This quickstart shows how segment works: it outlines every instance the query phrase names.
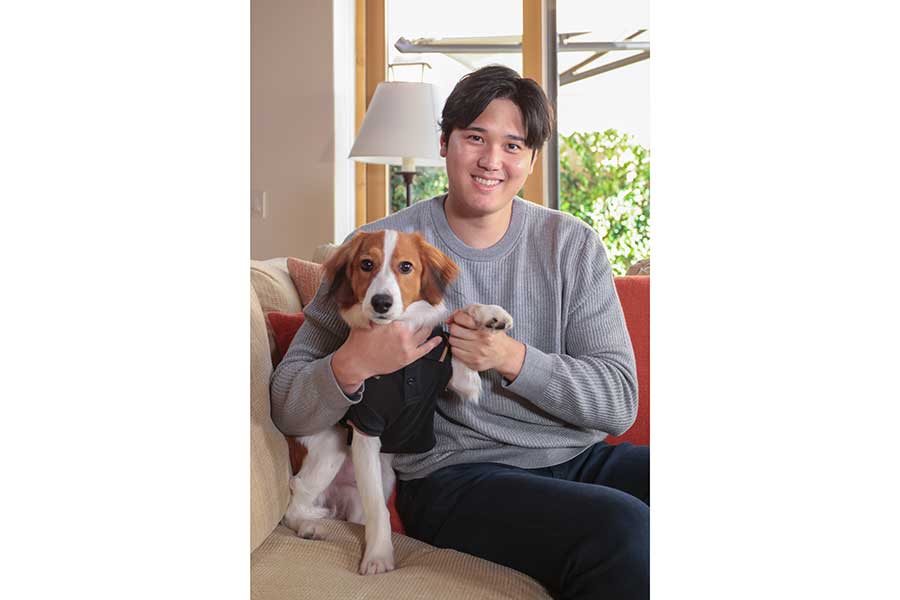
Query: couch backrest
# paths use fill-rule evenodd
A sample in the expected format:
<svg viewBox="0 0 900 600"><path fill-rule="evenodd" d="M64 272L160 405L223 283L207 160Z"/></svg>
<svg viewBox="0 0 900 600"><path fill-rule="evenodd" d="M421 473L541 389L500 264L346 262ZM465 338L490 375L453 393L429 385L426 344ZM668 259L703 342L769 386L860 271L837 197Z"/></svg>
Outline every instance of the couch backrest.
<svg viewBox="0 0 900 600"><path fill-rule="evenodd" d="M623 436L609 437L605 440L612 444L626 442L642 445L649 445L650 441L650 276L624 276L615 278L615 283L634 351L637 374L639 399L638 414L634 424Z"/></svg>
<svg viewBox="0 0 900 600"><path fill-rule="evenodd" d="M291 475L287 441L271 420L269 385L272 372L271 354L273 346L264 313L269 311L300 312L300 300L287 272L278 261L252 261L251 266L250 314L251 326L251 501L251 552L260 545L279 523L287 507L290 498L289 479Z"/></svg>

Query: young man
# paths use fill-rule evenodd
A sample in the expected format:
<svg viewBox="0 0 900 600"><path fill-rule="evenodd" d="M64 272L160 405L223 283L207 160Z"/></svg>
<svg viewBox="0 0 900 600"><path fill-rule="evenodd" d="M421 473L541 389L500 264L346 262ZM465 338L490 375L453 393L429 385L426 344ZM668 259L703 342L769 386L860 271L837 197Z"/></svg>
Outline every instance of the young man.
<svg viewBox="0 0 900 600"><path fill-rule="evenodd" d="M442 114L441 154L446 158L449 192L361 228L366 231L389 229L420 232L459 265L461 273L444 300L452 311L449 342L456 357L482 374L483 392L478 404L440 396L434 423L436 446L428 453L395 455L394 465L400 479L397 506L409 534L434 545L464 551L513 568L534 577L560 598L647 598L649 594L649 449L630 445L608 446L602 438L627 431L637 414L637 392L633 354L605 250L597 234L574 217L521 200L515 196L534 167L538 151L551 133L551 108L540 86L507 68L492 65L464 77L449 96ZM273 421L288 435L305 435L335 424L354 402L365 402L365 379L399 370L441 343L427 331L411 333L398 324L349 331L321 290L306 311L306 321L272 378ZM474 321L458 309L470 303L502 305L514 318L515 326L509 333L488 334L474 328Z"/></svg>

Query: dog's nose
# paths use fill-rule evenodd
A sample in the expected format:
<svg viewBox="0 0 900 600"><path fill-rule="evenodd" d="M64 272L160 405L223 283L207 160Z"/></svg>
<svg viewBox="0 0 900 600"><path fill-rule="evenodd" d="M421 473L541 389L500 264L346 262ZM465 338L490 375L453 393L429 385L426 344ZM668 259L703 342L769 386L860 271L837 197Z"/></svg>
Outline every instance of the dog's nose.
<svg viewBox="0 0 900 600"><path fill-rule="evenodd" d="M376 294L371 301L372 306L377 313L382 314L388 312L392 305L392 299L390 295L384 294Z"/></svg>

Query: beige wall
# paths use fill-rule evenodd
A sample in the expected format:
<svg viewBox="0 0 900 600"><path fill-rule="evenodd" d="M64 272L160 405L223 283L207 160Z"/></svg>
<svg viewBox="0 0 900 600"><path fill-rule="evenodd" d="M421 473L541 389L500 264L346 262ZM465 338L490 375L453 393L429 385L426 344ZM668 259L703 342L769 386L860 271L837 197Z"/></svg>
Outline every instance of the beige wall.
<svg viewBox="0 0 900 600"><path fill-rule="evenodd" d="M334 234L334 119L333 8L331 0L251 0L251 189L267 192L267 218L251 215L251 257L258 260L284 255L310 258L318 245L332 241Z"/></svg>

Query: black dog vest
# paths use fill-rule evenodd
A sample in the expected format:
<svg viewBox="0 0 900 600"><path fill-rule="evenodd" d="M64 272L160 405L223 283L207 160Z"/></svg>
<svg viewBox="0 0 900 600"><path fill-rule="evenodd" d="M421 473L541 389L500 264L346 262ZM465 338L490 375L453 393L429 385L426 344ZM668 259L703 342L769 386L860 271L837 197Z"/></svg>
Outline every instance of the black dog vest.
<svg viewBox="0 0 900 600"><path fill-rule="evenodd" d="M380 437L382 453L420 453L432 449L435 444L433 422L437 395L447 387L452 374L450 347L448 341L449 336L440 325L434 328L430 337L439 336L443 339L440 344L426 355L401 370L385 375L373 377L366 380L362 400L350 408L341 421L348 429L348 444L352 438L352 430L346 422L351 421L355 427L368 435Z"/></svg>
<svg viewBox="0 0 900 600"><path fill-rule="evenodd" d="M439 325L432 330L430 337L441 336L441 343L430 352L410 365L387 375L380 375L367 379L362 400L350 407L341 422L348 429L347 440L348 445L353 437L353 430L346 421L350 421L363 433L381 438L381 451L392 454L407 454L425 452L434 448L434 410L438 394L446 388L451 376L449 335Z"/></svg>

